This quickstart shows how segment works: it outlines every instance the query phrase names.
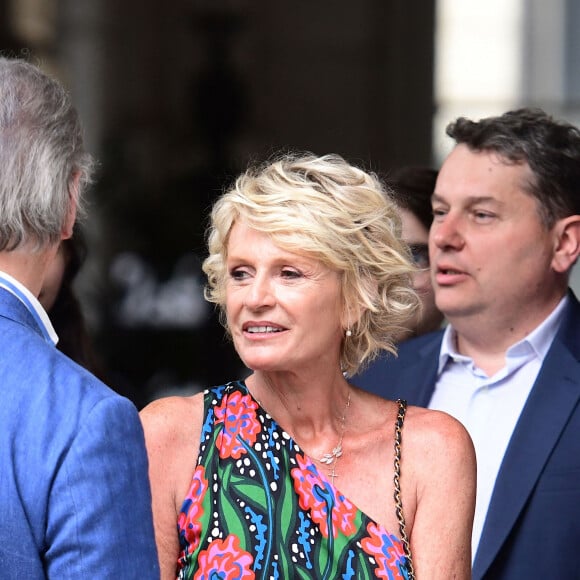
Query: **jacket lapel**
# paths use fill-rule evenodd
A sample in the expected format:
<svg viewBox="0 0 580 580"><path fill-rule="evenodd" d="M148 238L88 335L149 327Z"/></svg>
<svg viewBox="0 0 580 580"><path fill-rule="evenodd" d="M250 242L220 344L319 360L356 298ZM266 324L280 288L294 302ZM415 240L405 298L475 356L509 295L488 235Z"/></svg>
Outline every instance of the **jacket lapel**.
<svg viewBox="0 0 580 580"><path fill-rule="evenodd" d="M415 350L411 350L406 358L405 365L401 370L399 379L399 389L404 392L409 404L424 407L428 406L434 390L437 378L437 372L439 361L439 354L443 332L439 332L431 337Z"/></svg>
<svg viewBox="0 0 580 580"><path fill-rule="evenodd" d="M580 397L580 365L578 359L580 317L578 313L578 304L574 298L572 309L546 357L544 363L516 426L499 471L473 568L473 576L475 580L482 578L503 545L536 484L544 467Z"/></svg>

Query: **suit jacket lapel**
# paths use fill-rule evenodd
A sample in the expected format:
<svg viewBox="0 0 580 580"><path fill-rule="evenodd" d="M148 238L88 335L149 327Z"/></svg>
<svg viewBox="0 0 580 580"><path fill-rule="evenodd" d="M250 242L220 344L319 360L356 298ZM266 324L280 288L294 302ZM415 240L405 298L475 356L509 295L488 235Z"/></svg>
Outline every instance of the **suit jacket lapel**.
<svg viewBox="0 0 580 580"><path fill-rule="evenodd" d="M437 372L439 361L439 355L443 333L439 332L437 335L414 351L406 362L405 368L401 370L399 381L401 392L404 392L409 404L423 407L427 407L432 396L435 386L437 378Z"/></svg>
<svg viewBox="0 0 580 580"><path fill-rule="evenodd" d="M515 523L538 479L559 437L580 397L580 367L577 350L580 346L577 329L580 324L577 303L574 298L573 310L576 315L569 316L550 349L517 424L503 460L496 482L473 568L473 579L481 578L495 558Z"/></svg>

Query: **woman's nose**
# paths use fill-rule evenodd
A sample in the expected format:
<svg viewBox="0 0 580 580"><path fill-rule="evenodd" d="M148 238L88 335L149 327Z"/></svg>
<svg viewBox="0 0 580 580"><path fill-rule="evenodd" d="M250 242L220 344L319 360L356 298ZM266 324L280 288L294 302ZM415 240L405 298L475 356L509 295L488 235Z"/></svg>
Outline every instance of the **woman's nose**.
<svg viewBox="0 0 580 580"><path fill-rule="evenodd" d="M275 295L272 286L272 282L266 275L256 275L249 286L248 289L245 302L247 307L254 309L258 309L271 306L275 303Z"/></svg>

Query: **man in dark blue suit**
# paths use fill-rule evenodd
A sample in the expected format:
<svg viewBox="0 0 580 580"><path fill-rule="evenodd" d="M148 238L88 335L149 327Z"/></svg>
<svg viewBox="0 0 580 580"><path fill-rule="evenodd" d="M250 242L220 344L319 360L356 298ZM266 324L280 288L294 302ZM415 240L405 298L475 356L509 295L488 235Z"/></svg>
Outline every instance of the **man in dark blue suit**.
<svg viewBox="0 0 580 580"><path fill-rule="evenodd" d="M478 463L477 502L473 534L473 579L478 580L520 580L524 578L580 578L580 305L568 287L570 272L580 252L580 132L571 125L553 119L540 110L522 109L474 122L462 117L448 126L447 133L456 143L440 170L432 200L434 219L429 238L431 269L437 305L451 324L444 330L401 343L399 358L383 357L352 382L389 398L404 397L412 404L447 411L465 424L474 441ZM449 498L449 509L453 510L453 498Z"/></svg>
<svg viewBox="0 0 580 580"><path fill-rule="evenodd" d="M90 179L91 159L84 151L78 116L62 86L27 62L0 58L0 573L1 579L71 579L76 578L159 579L159 570L153 528L147 461L143 433L136 408L56 349L57 335L37 298L62 239L70 237L85 184Z"/></svg>

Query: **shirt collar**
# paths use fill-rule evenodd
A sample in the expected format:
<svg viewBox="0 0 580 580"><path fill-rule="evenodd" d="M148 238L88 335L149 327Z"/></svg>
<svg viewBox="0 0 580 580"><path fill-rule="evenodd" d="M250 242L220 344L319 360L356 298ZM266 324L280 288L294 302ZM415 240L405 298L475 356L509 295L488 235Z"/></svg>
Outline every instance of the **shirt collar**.
<svg viewBox="0 0 580 580"><path fill-rule="evenodd" d="M55 346L58 341L58 337L46 312L36 297L20 282L5 272L0 271L0 286L12 294L22 302L36 320L47 341L52 342Z"/></svg>
<svg viewBox="0 0 580 580"><path fill-rule="evenodd" d="M507 351L506 356L515 355L531 348L540 361L543 361L556 335L569 301L568 295L565 295L560 301L556 307L543 322L524 338L510 347ZM456 332L449 323L444 332L439 357L438 372L438 376L441 374L449 358L468 360L472 360L470 358L460 354L456 348Z"/></svg>

